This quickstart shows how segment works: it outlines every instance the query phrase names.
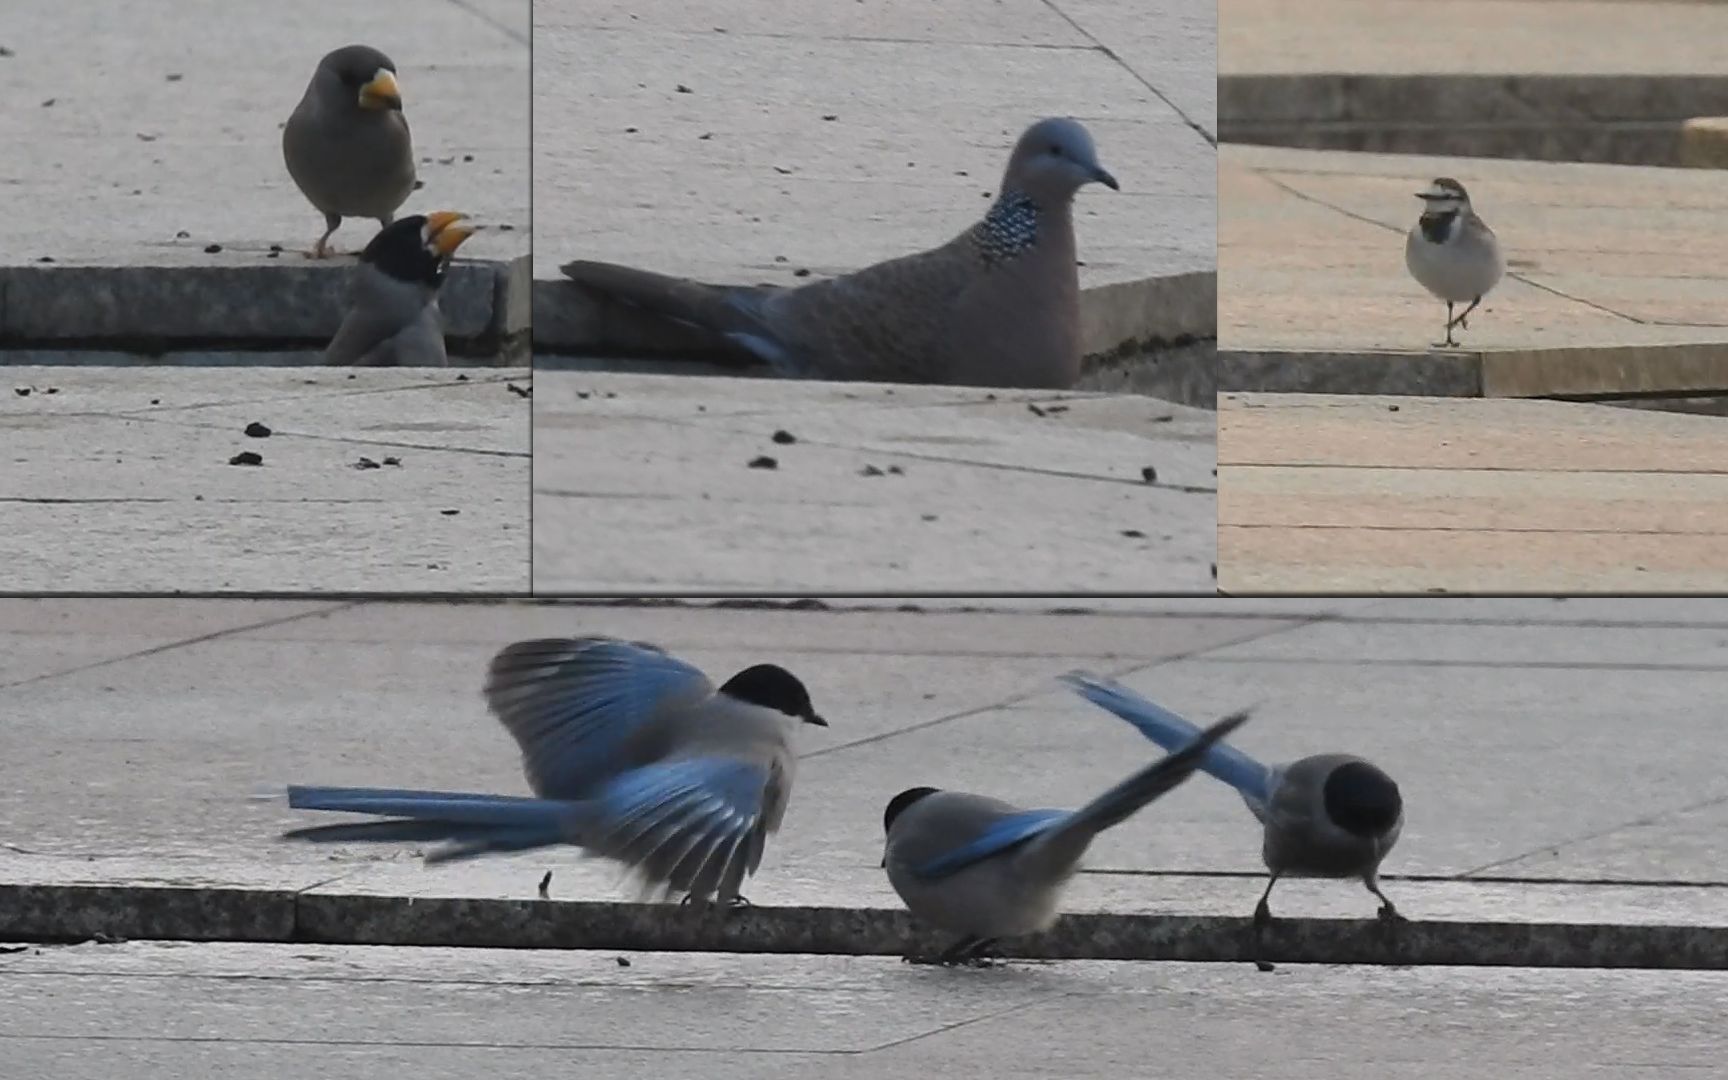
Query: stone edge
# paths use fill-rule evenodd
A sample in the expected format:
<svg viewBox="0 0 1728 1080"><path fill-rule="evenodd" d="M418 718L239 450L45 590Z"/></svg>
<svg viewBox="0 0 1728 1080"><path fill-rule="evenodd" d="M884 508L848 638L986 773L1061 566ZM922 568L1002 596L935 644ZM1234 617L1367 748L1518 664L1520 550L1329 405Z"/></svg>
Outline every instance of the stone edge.
<svg viewBox="0 0 1728 1080"><path fill-rule="evenodd" d="M0 884L0 941L55 943L130 940L230 941L360 945L866 955L902 955L942 944L899 910L814 907L685 908L661 904L380 896L233 888L96 885ZM1728 927L1490 922L1407 922L1394 927L1377 920L1280 919L1259 937L1250 918L1214 916L1071 914L1046 933L1003 943L1003 955L1026 958L1409 965L1638 968L1728 971Z"/></svg>

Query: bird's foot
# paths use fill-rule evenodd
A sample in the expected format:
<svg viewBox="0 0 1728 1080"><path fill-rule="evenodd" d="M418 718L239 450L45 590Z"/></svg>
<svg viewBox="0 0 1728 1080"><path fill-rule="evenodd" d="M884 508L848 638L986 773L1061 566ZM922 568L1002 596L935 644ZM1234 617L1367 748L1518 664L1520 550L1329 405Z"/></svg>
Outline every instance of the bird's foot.
<svg viewBox="0 0 1728 1080"><path fill-rule="evenodd" d="M1409 923L1408 918L1399 913L1393 904L1389 901L1382 904L1377 911L1377 918L1384 924L1395 926Z"/></svg>
<svg viewBox="0 0 1728 1080"><path fill-rule="evenodd" d="M692 894L686 894L680 902L680 906L696 906L705 908L714 905L723 907L727 912L735 912L754 907L753 903L740 894L723 900L711 901L705 898L699 900Z"/></svg>

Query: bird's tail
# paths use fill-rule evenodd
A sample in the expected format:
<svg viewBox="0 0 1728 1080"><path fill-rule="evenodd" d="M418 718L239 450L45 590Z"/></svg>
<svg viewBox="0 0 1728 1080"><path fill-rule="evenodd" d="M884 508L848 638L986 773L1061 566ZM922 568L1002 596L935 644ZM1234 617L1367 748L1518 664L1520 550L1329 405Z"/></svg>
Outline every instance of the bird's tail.
<svg viewBox="0 0 1728 1080"><path fill-rule="evenodd" d="M720 336L768 362L775 363L784 355L763 318L762 301L774 290L764 287L714 285L600 261L576 260L560 267L565 276L582 286L610 300L650 312L659 317Z"/></svg>
<svg viewBox="0 0 1728 1080"><path fill-rule="evenodd" d="M1054 876L1072 871L1095 835L1124 821L1146 805L1184 783L1200 768L1206 757L1228 735L1250 718L1247 710L1231 714L1190 738L1183 746L1122 781L1036 837L1026 848L1023 858L1043 863L1043 868Z"/></svg>
<svg viewBox="0 0 1728 1080"><path fill-rule="evenodd" d="M563 843L570 837L582 809L580 804L550 800L474 793L296 785L287 790L291 808L373 814L389 820L309 827L286 832L284 838L318 842L447 842L445 846L428 854L427 862L449 861L493 852L518 851Z"/></svg>
<svg viewBox="0 0 1728 1080"><path fill-rule="evenodd" d="M1201 731L1196 725L1110 679L1076 670L1060 677L1061 681L1092 703L1105 709L1134 726L1147 738L1172 752L1190 743ZM1271 773L1268 767L1236 748L1224 743L1209 746L1200 761L1199 768L1234 788L1253 806L1263 803L1269 796Z"/></svg>

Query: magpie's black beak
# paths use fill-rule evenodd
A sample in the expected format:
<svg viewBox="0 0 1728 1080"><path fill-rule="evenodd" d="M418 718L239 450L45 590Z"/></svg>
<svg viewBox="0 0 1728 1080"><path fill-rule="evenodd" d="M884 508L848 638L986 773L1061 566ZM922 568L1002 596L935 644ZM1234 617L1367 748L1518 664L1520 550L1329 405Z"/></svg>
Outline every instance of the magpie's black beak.
<svg viewBox="0 0 1728 1080"><path fill-rule="evenodd" d="M800 718L805 722L816 726L827 727L829 726L828 722L819 715L812 711L805 714Z"/></svg>

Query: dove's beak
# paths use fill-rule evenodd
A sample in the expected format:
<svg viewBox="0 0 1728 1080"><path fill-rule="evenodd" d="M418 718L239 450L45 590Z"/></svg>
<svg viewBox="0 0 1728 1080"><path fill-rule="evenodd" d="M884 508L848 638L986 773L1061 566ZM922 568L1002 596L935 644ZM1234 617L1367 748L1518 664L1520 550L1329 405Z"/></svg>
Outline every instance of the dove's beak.
<svg viewBox="0 0 1728 1080"><path fill-rule="evenodd" d="M450 211L440 211L428 215L429 246L440 255L446 257L452 256L464 241L474 234L476 227L470 224L466 214Z"/></svg>
<svg viewBox="0 0 1728 1080"><path fill-rule="evenodd" d="M386 69L379 69L372 79L360 88L358 100L362 108L373 110L391 110L400 111L402 107L400 89L394 74Z"/></svg>
<svg viewBox="0 0 1728 1080"><path fill-rule="evenodd" d="M1092 170L1093 179L1103 184L1113 190L1120 190L1118 182L1109 172L1098 166L1094 166Z"/></svg>

